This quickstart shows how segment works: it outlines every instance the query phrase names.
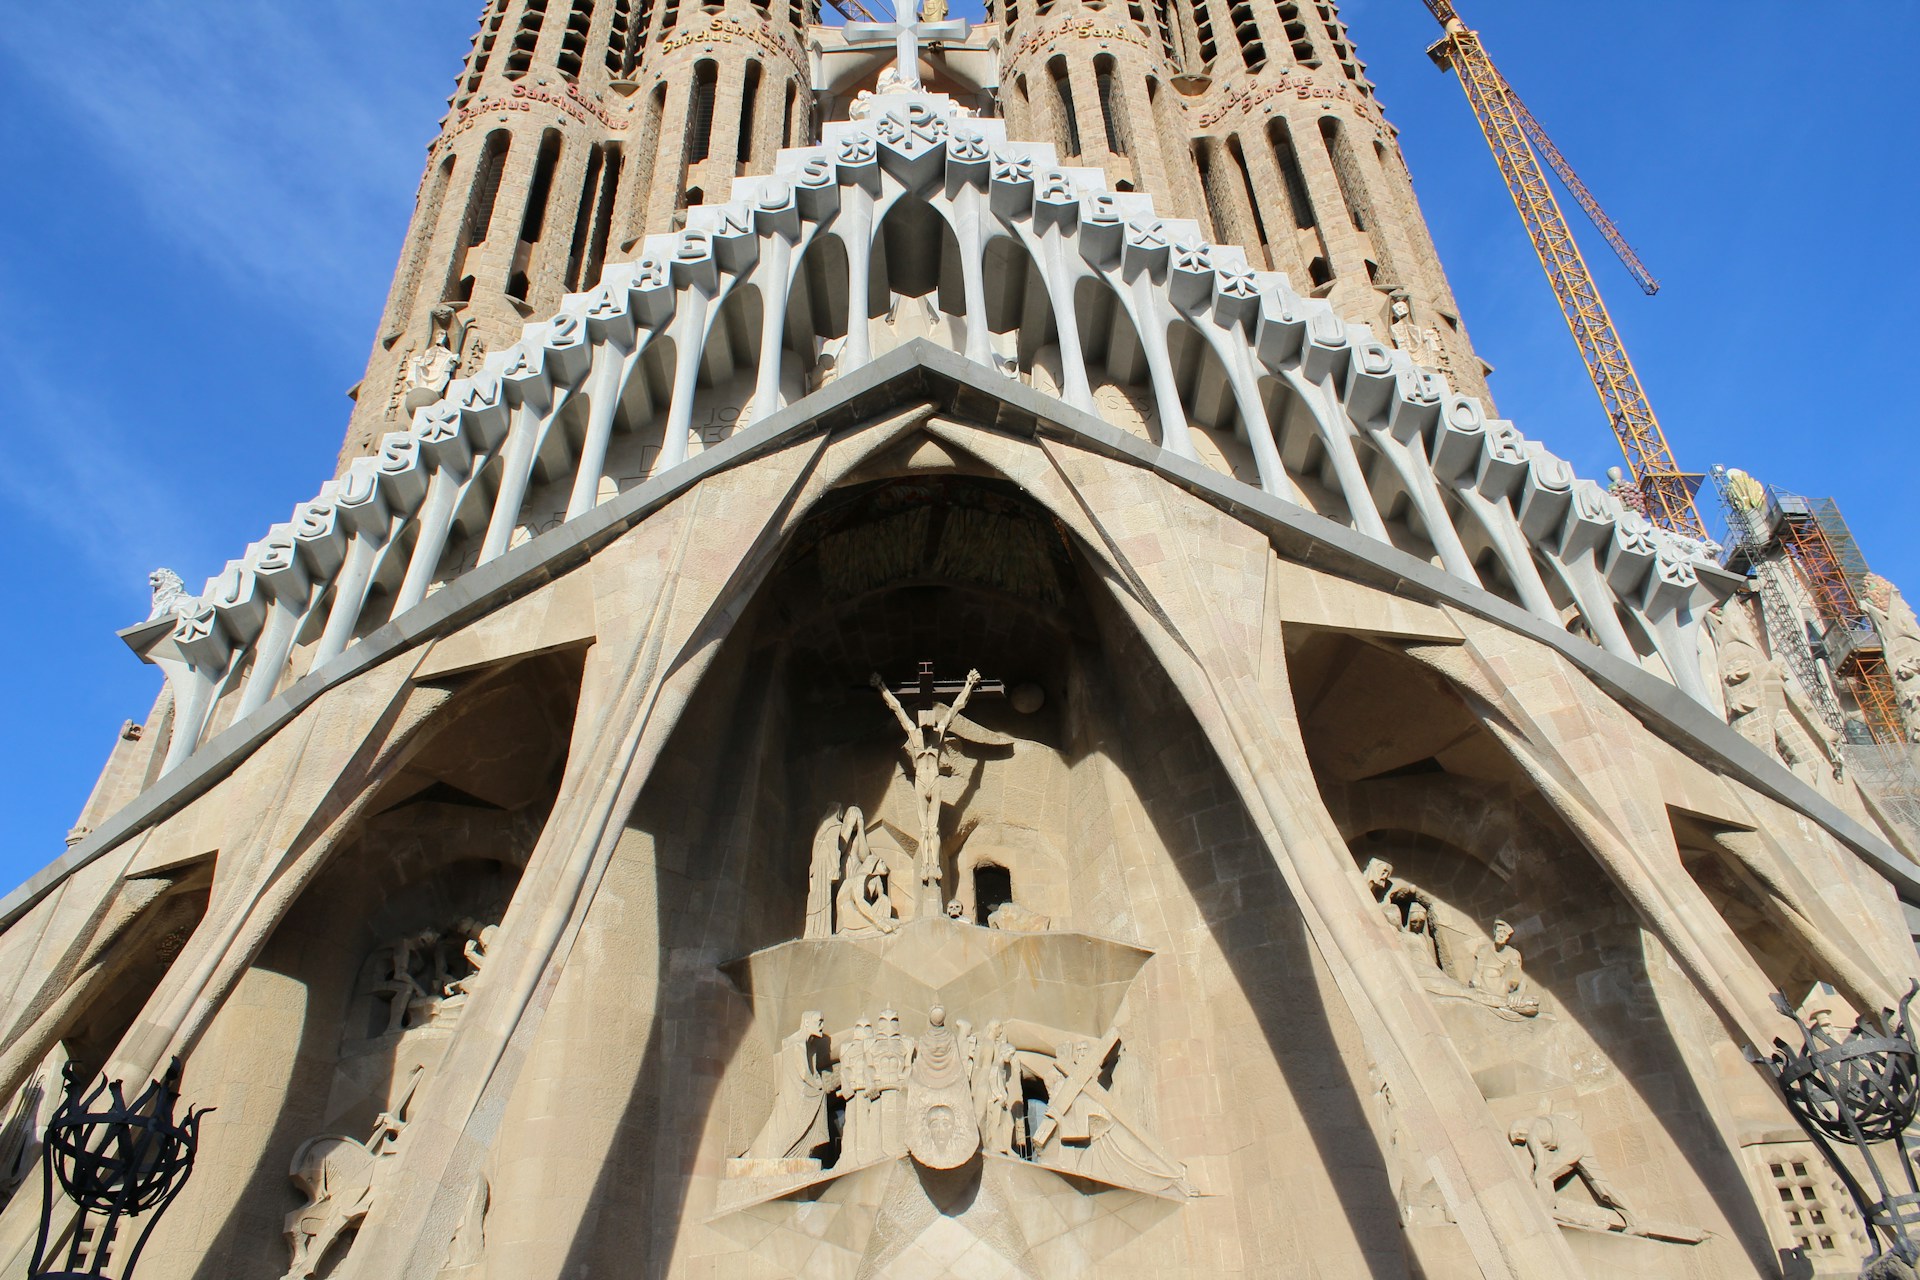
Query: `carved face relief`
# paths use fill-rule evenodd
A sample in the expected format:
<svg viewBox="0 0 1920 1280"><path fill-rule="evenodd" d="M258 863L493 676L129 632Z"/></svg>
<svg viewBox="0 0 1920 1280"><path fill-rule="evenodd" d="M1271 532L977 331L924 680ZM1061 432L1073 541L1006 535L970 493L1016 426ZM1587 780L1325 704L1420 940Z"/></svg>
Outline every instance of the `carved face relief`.
<svg viewBox="0 0 1920 1280"><path fill-rule="evenodd" d="M1381 858L1370 859L1363 873L1367 886L1377 894L1391 883L1393 872L1393 866Z"/></svg>

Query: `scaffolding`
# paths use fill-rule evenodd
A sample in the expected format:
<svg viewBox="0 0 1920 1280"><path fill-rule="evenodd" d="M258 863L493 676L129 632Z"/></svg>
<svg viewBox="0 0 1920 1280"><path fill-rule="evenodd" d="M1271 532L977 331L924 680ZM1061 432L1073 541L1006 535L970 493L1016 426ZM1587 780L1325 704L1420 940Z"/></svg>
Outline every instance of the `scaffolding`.
<svg viewBox="0 0 1920 1280"><path fill-rule="evenodd" d="M1845 739L1840 749L1846 772L1882 822L1903 832L1909 848L1920 849L1920 775L1902 731L1900 713L1878 633L1860 602L1866 595L1867 562L1832 499L1810 499L1755 483L1751 478L1716 465L1711 474L1727 520L1725 562L1728 568L1749 574L1759 594L1762 618L1772 654L1805 693L1810 707ZM1810 600L1825 629L1822 633L1805 622L1798 600ZM1835 689L1844 688L1861 713L1849 721Z"/></svg>
<svg viewBox="0 0 1920 1280"><path fill-rule="evenodd" d="M1811 499L1769 488L1769 508L1778 511L1777 537L1799 569L1826 630L1821 638L1828 664L1853 695L1873 742L1889 746L1900 744L1905 738L1895 685L1886 665L1881 637L1860 602L1865 586L1866 562L1832 499Z"/></svg>
<svg viewBox="0 0 1920 1280"><path fill-rule="evenodd" d="M1755 495L1745 494L1726 467L1717 466L1712 469L1712 478L1727 520L1726 563L1729 568L1750 573L1760 596L1761 614L1772 655L1793 676L1811 706L1834 732L1846 734L1845 717L1826 674L1822 671L1793 602L1792 570L1784 552L1773 543L1769 517L1770 495L1755 502Z"/></svg>

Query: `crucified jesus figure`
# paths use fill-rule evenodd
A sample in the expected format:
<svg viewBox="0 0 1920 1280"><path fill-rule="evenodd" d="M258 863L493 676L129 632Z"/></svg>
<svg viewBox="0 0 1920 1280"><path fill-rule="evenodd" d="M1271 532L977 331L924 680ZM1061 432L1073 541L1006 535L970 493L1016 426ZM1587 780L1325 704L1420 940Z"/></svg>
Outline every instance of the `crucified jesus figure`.
<svg viewBox="0 0 1920 1280"><path fill-rule="evenodd" d="M917 858L920 881L919 915L938 916L942 910L939 817L941 805L942 757L949 729L979 682L981 673L971 669L961 690L950 706L919 710L912 719L878 673L871 675L870 684L880 693L907 736L904 748L910 761L920 819Z"/></svg>

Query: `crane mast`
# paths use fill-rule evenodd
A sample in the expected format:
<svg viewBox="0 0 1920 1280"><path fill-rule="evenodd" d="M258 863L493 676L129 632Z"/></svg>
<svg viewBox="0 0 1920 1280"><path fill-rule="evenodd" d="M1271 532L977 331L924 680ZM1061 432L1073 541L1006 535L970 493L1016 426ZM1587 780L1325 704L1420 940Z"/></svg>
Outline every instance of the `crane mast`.
<svg viewBox="0 0 1920 1280"><path fill-rule="evenodd" d="M1546 177L1529 137L1540 141L1556 171L1569 180L1569 187L1647 293L1659 287L1542 130L1495 68L1477 34L1466 26L1449 0L1423 0L1446 33L1428 52L1437 64L1456 73L1522 219L1623 452L1650 519L1664 528L1704 539L1707 533L1692 499L1700 477L1682 473Z"/></svg>

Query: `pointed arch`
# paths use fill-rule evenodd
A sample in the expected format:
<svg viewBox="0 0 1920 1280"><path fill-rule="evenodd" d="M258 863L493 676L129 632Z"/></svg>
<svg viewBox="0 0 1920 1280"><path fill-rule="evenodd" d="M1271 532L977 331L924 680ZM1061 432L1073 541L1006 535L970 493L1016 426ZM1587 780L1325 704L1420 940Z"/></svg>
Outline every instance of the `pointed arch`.
<svg viewBox="0 0 1920 1280"><path fill-rule="evenodd" d="M751 420L761 340L764 297L758 287L736 287L722 303L711 324L702 354L692 415L693 452L721 442Z"/></svg>
<svg viewBox="0 0 1920 1280"><path fill-rule="evenodd" d="M1042 272L1024 244L1005 234L989 237L983 252L988 327L1000 356L1011 361L1021 374L1031 374L1038 355L1058 342L1057 320Z"/></svg>
<svg viewBox="0 0 1920 1280"><path fill-rule="evenodd" d="M1306 400L1283 378L1267 374L1257 382L1266 418L1265 428L1271 432L1284 469L1316 513L1352 528L1354 519L1334 473L1318 418Z"/></svg>
<svg viewBox="0 0 1920 1280"><path fill-rule="evenodd" d="M671 401L674 372L678 358L675 340L664 332L650 342L623 388L605 471L622 491L648 479L657 468L664 443L665 422Z"/></svg>
<svg viewBox="0 0 1920 1280"><path fill-rule="evenodd" d="M846 337L849 324L848 252L840 236L822 233L805 250L796 268L788 302L788 319L785 327L786 343L811 364L817 355L818 342Z"/></svg>
<svg viewBox="0 0 1920 1280"><path fill-rule="evenodd" d="M869 278L868 315L885 315L893 306L893 296L916 298L934 296L939 311L959 317L966 313L958 239L948 218L925 198L908 195L896 199L883 217L874 240L874 266ZM937 253L928 253L928 246L938 244Z"/></svg>
<svg viewBox="0 0 1920 1280"><path fill-rule="evenodd" d="M1103 419L1156 444L1164 444L1163 429L1153 391L1145 346L1129 311L1106 279L1089 275L1077 283L1074 294L1074 313L1089 384Z"/></svg>
<svg viewBox="0 0 1920 1280"><path fill-rule="evenodd" d="M1169 322L1166 333L1169 360L1197 455L1212 468L1258 489L1260 482L1246 423L1242 419L1225 367L1209 343L1183 318Z"/></svg>

